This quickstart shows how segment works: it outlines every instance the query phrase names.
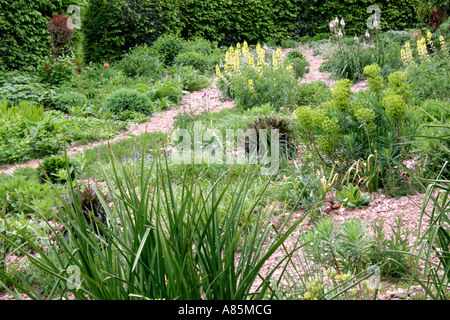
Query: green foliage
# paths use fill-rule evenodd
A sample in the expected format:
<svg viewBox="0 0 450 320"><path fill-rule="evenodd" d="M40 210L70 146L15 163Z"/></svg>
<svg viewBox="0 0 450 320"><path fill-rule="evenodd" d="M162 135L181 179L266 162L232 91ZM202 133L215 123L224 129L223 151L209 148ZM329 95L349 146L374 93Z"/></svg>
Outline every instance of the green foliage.
<svg viewBox="0 0 450 320"><path fill-rule="evenodd" d="M401 96L405 101L409 103L411 100L411 95L410 86L408 82L407 75L407 73L400 71L396 71L398 72L391 73L388 77L388 86L385 95L395 94Z"/></svg>
<svg viewBox="0 0 450 320"><path fill-rule="evenodd" d="M80 145L95 141L111 139L115 137L118 133L127 129L127 125L125 122L115 121L115 119L100 119L92 117L86 117L70 116L67 120L66 136ZM134 114L129 115L131 120Z"/></svg>
<svg viewBox="0 0 450 320"><path fill-rule="evenodd" d="M5 103L0 103L0 164L8 164L45 156L52 154L62 149L64 139L63 134L65 130L65 141L75 141L80 144L101 139L109 139L115 136L117 133L126 129L126 123L116 123L113 119L105 120L93 118L65 117L62 112L52 110L44 112L44 108L31 103L21 102L18 106L9 106Z"/></svg>
<svg viewBox="0 0 450 320"><path fill-rule="evenodd" d="M340 1L335 0L331 1L320 1L313 4L307 1L299 3L298 10L299 14L298 18L299 20L296 32L297 36L313 35L326 32L329 36L329 22L336 17L343 17L346 23L345 30L348 35L359 34L363 34L367 28L366 22L373 13L367 13L367 9L370 5L375 4L379 6L381 11L381 26L382 30L404 30L413 27L417 22L415 14L415 10L418 0L411 1L403 0L382 0L374 3L363 1L354 1L350 0Z"/></svg>
<svg viewBox="0 0 450 320"><path fill-rule="evenodd" d="M397 165L399 160L405 160L411 158L411 149L409 145L397 142L406 140L402 137L415 135L419 129L419 116L409 108L405 101L411 93L403 72L397 72L392 74L387 85L375 95L368 91L351 94L350 89L351 84L348 79L340 80L332 90L332 100L317 106L300 106L296 111L296 117L301 129L300 134L307 143L307 148L317 155L318 159L327 166L337 166L337 170L349 173L355 172L354 179L359 175L355 183L373 191L381 187L391 195L410 192L414 186L401 175L402 169ZM375 65L365 70L372 75L379 76L380 69ZM361 159L370 159L375 156L375 163L369 163Z"/></svg>
<svg viewBox="0 0 450 320"><path fill-rule="evenodd" d="M383 90L383 79L381 75L381 69L378 65L374 64L376 65L369 65L365 67L364 68L363 72L367 77L368 84L371 91L375 94L377 94Z"/></svg>
<svg viewBox="0 0 450 320"><path fill-rule="evenodd" d="M27 255L31 263L55 279L61 279L60 286L55 286L58 295L67 297L67 264L80 267L82 290L71 290L77 299L85 299L87 293L90 299L198 299L204 297L210 300L260 298L267 292L268 282L276 267L265 277L266 281L257 289L258 295L253 295L252 287L263 265L292 233L303 219L298 220L281 234L269 237L272 224L263 228L261 216L254 219L254 212L260 193L264 192L265 184L254 183L254 175L240 176L237 188L228 188L237 175L231 175L224 181L213 181L210 187L202 183L202 189L197 185L196 172L188 170L185 166L181 178L182 184L174 184L167 163L161 165L153 161L151 167L144 171L145 160L142 156L138 179L123 166L114 167L113 174L104 176L114 209L110 208L98 189L94 189L106 214L106 223L94 220L106 236L100 237L97 231L89 225L94 216L90 215L89 220L84 217L80 203L74 200L74 206L67 205L58 191L54 193L65 208L58 218L68 232L68 240L59 230L53 230L58 245L51 245L47 239L41 239L48 249L44 253L40 247L30 243L41 257L47 257L45 267L32 255ZM25 282L17 289L32 295L31 286ZM103 287L104 278L108 277L109 286ZM69 190L73 195L77 191L71 186ZM118 187L118 193L111 189L112 185ZM250 190L258 191L255 199ZM10 279L6 273L0 271L1 275ZM127 182L122 185L120 178Z"/></svg>
<svg viewBox="0 0 450 320"><path fill-rule="evenodd" d="M23 214L17 214L5 219L0 216L0 234L3 236L8 238L8 241L5 241L3 237L0 241L0 256L2 256L2 261L4 256L8 251L12 251L16 248L21 246L23 250L29 250L33 247L27 242L26 238L27 238L37 244L40 235L36 232L37 228L37 223L25 218ZM1 271L1 265L0 268Z"/></svg>
<svg viewBox="0 0 450 320"><path fill-rule="evenodd" d="M167 99L169 104L176 104L180 103L182 99L182 95L186 93L186 92L182 90L182 84L178 83L175 78L167 78L161 81L157 81L153 86L147 93L152 101L163 101Z"/></svg>
<svg viewBox="0 0 450 320"><path fill-rule="evenodd" d="M22 119L14 121L9 121L0 119L0 164L6 164L41 157L59 151L62 145L62 130L65 120L50 113L46 113L43 119L36 121L26 121Z"/></svg>
<svg viewBox="0 0 450 320"><path fill-rule="evenodd" d="M351 219L345 221L341 228L340 243L338 253L345 259L343 259L346 263L345 269L353 271L360 268L364 269L370 263L371 239L367 233L368 229L366 224L362 221L358 219Z"/></svg>
<svg viewBox="0 0 450 320"><path fill-rule="evenodd" d="M337 82L335 87L331 90L333 102L333 106L338 109L344 112L345 112L349 111L350 105L350 97L351 93L350 88L352 87L352 83L348 79L344 79Z"/></svg>
<svg viewBox="0 0 450 320"><path fill-rule="evenodd" d="M20 74L17 72L7 72L0 79L0 96L2 99L6 99L9 105L17 105L22 101L29 101L46 106L52 106L53 101L56 99L57 95L55 91L39 83L35 76L33 77L26 74Z"/></svg>
<svg viewBox="0 0 450 320"><path fill-rule="evenodd" d="M46 24L54 14L60 14L66 11L69 5L77 5L81 1L67 0L54 1L42 0L20 0L18 1L0 0L0 56L8 68L17 69L25 69L29 70L38 64L38 60L50 53L48 47L50 39Z"/></svg>
<svg viewBox="0 0 450 320"><path fill-rule="evenodd" d="M53 210L53 197L50 195L51 189L49 185L40 183L36 177L33 170L32 174L22 174L17 172L13 175L4 175L0 176L0 215L5 215L14 216L17 214L21 214L30 215L38 208L46 218L51 217Z"/></svg>
<svg viewBox="0 0 450 320"><path fill-rule="evenodd" d="M422 101L429 99L450 100L450 83L449 79L450 67L450 59L437 55L429 59L423 61L419 64L409 67L407 71L408 76L407 77L409 85L410 85L412 94L415 100Z"/></svg>
<svg viewBox="0 0 450 320"><path fill-rule="evenodd" d="M182 86L182 89L191 92L200 90L209 86L210 82L208 78L200 73L201 72L191 66L181 66L179 67L174 67L172 71L173 73L172 77Z"/></svg>
<svg viewBox="0 0 450 320"><path fill-rule="evenodd" d="M108 95L106 102L106 107L112 112L116 114L126 111L131 111L140 112L146 114L152 114L154 110L151 102L147 96L143 93L135 90L125 89L120 89Z"/></svg>
<svg viewBox="0 0 450 320"><path fill-rule="evenodd" d="M448 300L448 285L450 278L450 271L449 267L450 259L450 234L448 225L450 202L450 180L439 175L434 179L432 179L428 185L421 185L426 192L421 208L419 224L419 231L423 223L423 218L429 218L431 222L429 226L426 226L426 232L417 234L418 240L414 247L415 257L415 262L410 273L411 279L408 290L409 290L413 281L417 281L425 291L425 297L434 300ZM438 260L438 263L432 263L430 257L435 255ZM423 263L423 277L419 271L419 263ZM448 141L448 136L441 135L440 139ZM441 169L443 171L448 163L447 161ZM427 206L431 206L431 210L427 211ZM447 159L449 153L447 149ZM449 125L444 126L448 129Z"/></svg>
<svg viewBox="0 0 450 320"><path fill-rule="evenodd" d="M295 40L291 39L283 39L280 44L281 48L285 49L290 48L296 48L298 44Z"/></svg>
<svg viewBox="0 0 450 320"><path fill-rule="evenodd" d="M368 193L362 194L358 186L349 185L343 187L342 191L336 191L337 195L334 200L341 202L344 207L349 208L362 208L368 205L371 198Z"/></svg>
<svg viewBox="0 0 450 320"><path fill-rule="evenodd" d="M382 220L373 223L372 227L374 235L371 247L370 259L373 265L382 262L380 270L383 277L386 278L398 278L407 274L407 270L409 270L411 260L409 256L410 247L408 239L412 231L403 227L403 222L401 217L399 217L395 222L396 226L395 228L391 227L392 233L387 237L384 228L384 224Z"/></svg>
<svg viewBox="0 0 450 320"><path fill-rule="evenodd" d="M314 106L319 106L327 101L331 100L331 91L329 87L325 83L321 81L316 81L309 83L300 83L297 89L299 97L299 104L302 105L309 106L307 105Z"/></svg>
<svg viewBox="0 0 450 320"><path fill-rule="evenodd" d="M171 66L174 62L175 59L178 55L184 48L184 44L183 39L175 35L169 34L168 35L164 35L160 37L153 43L152 47L158 54L161 58L162 62L167 66Z"/></svg>
<svg viewBox="0 0 450 320"><path fill-rule="evenodd" d="M310 70L307 67L309 64L306 60L305 58L291 58L287 60L287 63L289 63L292 65L293 69L294 72L297 77L300 78Z"/></svg>
<svg viewBox="0 0 450 320"><path fill-rule="evenodd" d="M6 101L0 104L0 119L7 121L18 121L22 120L27 121L33 121L31 122L43 120L45 116L45 114L43 106L38 106L35 104L28 102L21 102L17 105L8 106Z"/></svg>
<svg viewBox="0 0 450 320"><path fill-rule="evenodd" d="M347 220L339 228L336 221L328 217L315 224L313 228L301 238L305 244L306 257L317 263L322 267L335 269L334 274L341 274L345 272L353 273L362 271L371 265L379 265L382 278L397 278L407 274L407 267L409 263L408 257L411 249L408 243L408 237L411 231L407 229L401 229L401 219L397 219L396 224L396 228L391 228L393 233L388 237L386 237L383 225L383 221L373 223L374 237L368 235L369 229L366 223L358 219L353 219Z"/></svg>
<svg viewBox="0 0 450 320"><path fill-rule="evenodd" d="M86 105L88 101L85 95L81 93L77 92L71 92L70 91L59 94L57 99L55 103L55 107L54 108L63 112L67 112L73 107L82 107Z"/></svg>
<svg viewBox="0 0 450 320"><path fill-rule="evenodd" d="M393 94L389 94L383 98L383 105L385 109L387 117L394 123L397 124L402 121L406 118L406 114L407 108L406 104L402 96L401 95Z"/></svg>
<svg viewBox="0 0 450 320"><path fill-rule="evenodd" d="M118 64L118 69L122 71L126 76L131 77L144 77L149 78L155 80L162 78L165 74L165 70L163 65L160 61L158 56L153 49L150 48L145 45L141 46L138 46L132 49L131 49L129 53L125 54Z"/></svg>
<svg viewBox="0 0 450 320"><path fill-rule="evenodd" d="M215 66L217 62L209 56L198 52L191 51L187 52L183 52L176 56L174 60L174 65L187 66L191 66L200 71L204 73L204 72L209 71L213 71Z"/></svg>
<svg viewBox="0 0 450 320"><path fill-rule="evenodd" d="M84 14L82 13L83 18L84 43L83 47L86 61L101 62L105 62L118 59L132 47L145 44L150 45L162 34L168 32L178 32L180 25L178 17L178 7L176 1L164 1L160 0L156 1L144 0L140 1L126 0L114 0L110 1L96 0L91 0L85 10Z"/></svg>
<svg viewBox="0 0 450 320"><path fill-rule="evenodd" d="M272 150L271 145L273 130L278 130L279 138L279 150L282 156L284 156L289 159L293 159L296 154L296 149L294 143L293 130L291 124L288 120L272 117L259 118L249 125L249 128L255 130L256 134L257 152L262 152L259 150L264 150L264 153L268 151ZM266 137L267 145L264 147L260 145L260 130L267 130L266 132L267 136ZM249 148L247 145L246 148L247 153L249 152Z"/></svg>
<svg viewBox="0 0 450 320"><path fill-rule="evenodd" d="M379 37L374 40L373 45L361 44L349 46L347 45L340 45L332 51L330 59L319 68L323 71L328 71L333 73L339 78L349 79L353 81L357 81L364 76L364 67L377 64L381 69L381 73L385 78L392 72L399 70L403 68L400 52L402 43L390 36Z"/></svg>
<svg viewBox="0 0 450 320"><path fill-rule="evenodd" d="M292 59L299 58L305 59L304 55L299 51L293 50L295 51L290 51L286 54L286 58L288 59Z"/></svg>
<svg viewBox="0 0 450 320"><path fill-rule="evenodd" d="M277 201L284 203L293 211L300 209L305 210L313 210L317 208L323 199L321 192L322 184L320 177L316 174L310 173L295 165L295 168L288 167L280 171L280 179L275 180L273 186L275 191L269 190L274 196Z"/></svg>
<svg viewBox="0 0 450 320"><path fill-rule="evenodd" d="M45 84L49 84L55 86L61 86L70 80L73 75L74 77L76 65L72 56L62 56L57 58L48 57L40 60L37 69L37 75L40 82Z"/></svg>
<svg viewBox="0 0 450 320"><path fill-rule="evenodd" d="M279 39L284 39L295 30L297 22L297 13L299 12L298 1L294 0L279 0L275 1L263 0L257 0L251 5L242 0L232 1L220 0L206 3L199 0L189 0L180 3L180 18L183 25L182 36L186 38L201 37L211 40L218 41L220 45L230 46L245 40L251 43L263 42L272 38Z"/></svg>
<svg viewBox="0 0 450 320"><path fill-rule="evenodd" d="M74 165L68 158L61 155L52 155L54 156L47 157L42 161L37 169L37 174L41 181L49 181L53 183L67 183L67 177L62 179L58 178L61 176L60 172L64 170L69 170L70 179L74 180L76 175Z"/></svg>

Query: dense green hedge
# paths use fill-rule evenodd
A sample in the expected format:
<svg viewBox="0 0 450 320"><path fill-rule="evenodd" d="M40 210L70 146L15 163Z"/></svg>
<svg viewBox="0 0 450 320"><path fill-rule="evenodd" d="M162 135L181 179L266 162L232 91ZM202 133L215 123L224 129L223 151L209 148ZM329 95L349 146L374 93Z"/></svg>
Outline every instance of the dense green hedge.
<svg viewBox="0 0 450 320"><path fill-rule="evenodd" d="M186 37L200 36L211 40L218 41L223 45L229 45L246 40L251 43L262 41L272 38L282 38L292 34L295 29L297 18L297 11L301 2L300 0L219 0L212 1L203 0L180 0L180 15L183 26L182 35Z"/></svg>
<svg viewBox="0 0 450 320"><path fill-rule="evenodd" d="M77 4L78 0L0 0L0 58L8 68L20 68L32 66L36 64L38 59L48 54L48 46L50 37L46 29L47 22L52 18L54 14L59 14L66 12L68 5Z"/></svg>
<svg viewBox="0 0 450 320"><path fill-rule="evenodd" d="M82 28L85 36L84 47L85 57L86 61L110 61L119 58L130 48L138 44L150 44L162 34L168 32L178 32L180 29L177 0L90 0L85 12L81 12L83 25Z"/></svg>
<svg viewBox="0 0 450 320"><path fill-rule="evenodd" d="M81 18L84 37L84 49L86 61L110 61L121 57L129 48L139 44L150 44L163 33L179 34L185 37L201 36L209 40L217 41L222 45L229 45L246 40L250 43L262 42L271 39L282 39L292 35L302 36L329 31L328 22L335 17L344 17L347 23L346 28L347 34L362 34L366 29L366 21L370 15L366 11L371 4L378 4L381 9L381 20L383 29L402 29L414 26L416 22L415 9L420 0L380 0L376 2L365 0L133 0L0 0L0 56L7 66L16 68L35 63L37 59L45 54L49 39L46 29L46 24L53 14L64 12L70 4L82 3Z"/></svg>
<svg viewBox="0 0 450 320"><path fill-rule="evenodd" d="M415 7L419 1L417 0L382 0L378 1L360 0L307 0L302 2L299 14L299 21L296 32L300 36L329 32L329 21L337 16L340 20L343 16L346 23L346 33L352 35L356 33L360 35L364 33L367 28L367 20L371 14L367 13L367 8L371 5L379 5L381 12L381 25L383 30L401 30L414 27L417 22L415 12Z"/></svg>

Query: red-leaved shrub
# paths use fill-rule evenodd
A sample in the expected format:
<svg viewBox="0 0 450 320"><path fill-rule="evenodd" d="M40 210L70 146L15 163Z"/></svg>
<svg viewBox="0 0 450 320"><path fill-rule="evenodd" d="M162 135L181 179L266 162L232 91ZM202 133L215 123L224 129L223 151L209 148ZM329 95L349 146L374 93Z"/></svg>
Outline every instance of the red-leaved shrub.
<svg viewBox="0 0 450 320"><path fill-rule="evenodd" d="M55 14L54 17L47 23L47 29L49 32L51 37L52 53L54 58L59 54L61 49L66 45L70 44L70 42L74 36L74 30L68 28L68 24L67 22L69 18L62 13L61 15Z"/></svg>

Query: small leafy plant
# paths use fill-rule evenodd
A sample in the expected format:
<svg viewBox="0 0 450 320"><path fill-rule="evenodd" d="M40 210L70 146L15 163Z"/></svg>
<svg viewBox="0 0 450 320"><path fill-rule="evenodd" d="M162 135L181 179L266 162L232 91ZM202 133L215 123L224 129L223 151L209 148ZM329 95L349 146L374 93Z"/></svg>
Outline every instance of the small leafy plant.
<svg viewBox="0 0 450 320"><path fill-rule="evenodd" d="M361 194L360 188L352 184L343 187L342 191L336 191L337 195L334 200L341 202L344 207L349 208L362 208L368 205L371 199L368 193Z"/></svg>
<svg viewBox="0 0 450 320"><path fill-rule="evenodd" d="M123 112L128 111L140 112L146 114L151 114L153 111L153 106L150 100L145 93L136 90L124 89L119 89L109 95L106 101L106 105L109 110L116 114Z"/></svg>
<svg viewBox="0 0 450 320"><path fill-rule="evenodd" d="M65 92L61 94L60 94L56 100L55 105L56 109L64 112L68 112L71 108L78 107L85 107L87 104L87 99L85 95L81 93L77 92Z"/></svg>
<svg viewBox="0 0 450 320"><path fill-rule="evenodd" d="M70 175L69 175L72 180L74 180L76 175L74 166L68 158L60 155L54 155L44 159L41 164L41 166L36 169L39 177L42 181L47 180L46 174L49 180L53 183L63 183L67 182L67 175L63 175L61 176L61 171L65 171L68 167Z"/></svg>
<svg viewBox="0 0 450 320"><path fill-rule="evenodd" d="M285 119L278 119L274 117L269 117L265 116L267 117L256 119L253 124L249 124L250 129L254 129L257 135L256 140L259 145L260 138L259 135L259 131L264 129L267 130L267 150L270 150L271 140L272 130L278 130L279 138L279 143L280 153L290 159L294 157L296 153L296 150L293 139L293 130L289 121ZM249 152L248 147L246 147L246 151ZM260 150L260 146L258 145L258 150Z"/></svg>

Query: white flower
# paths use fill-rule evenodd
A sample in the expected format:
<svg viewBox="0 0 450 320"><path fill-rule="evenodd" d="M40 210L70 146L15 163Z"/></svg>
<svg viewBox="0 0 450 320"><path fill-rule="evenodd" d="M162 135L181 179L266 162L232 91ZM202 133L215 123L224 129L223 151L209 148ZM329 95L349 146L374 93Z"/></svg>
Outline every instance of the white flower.
<svg viewBox="0 0 450 320"><path fill-rule="evenodd" d="M345 27L345 22L343 16L340 23L342 27Z"/></svg>
<svg viewBox="0 0 450 320"><path fill-rule="evenodd" d="M370 34L367 28L366 31L365 36L368 40L370 38Z"/></svg>

